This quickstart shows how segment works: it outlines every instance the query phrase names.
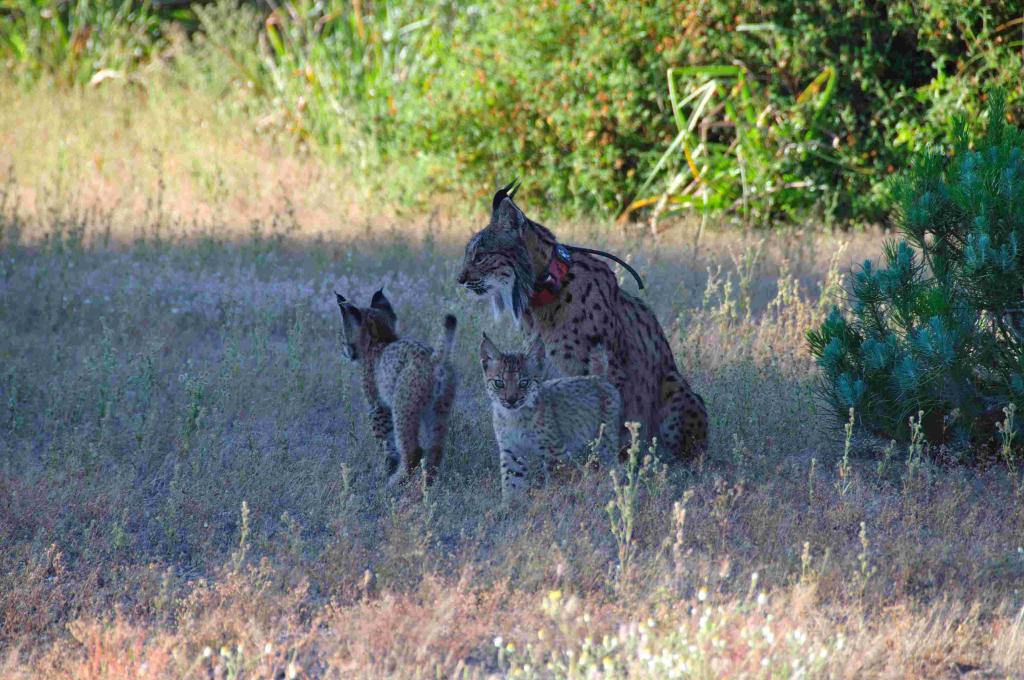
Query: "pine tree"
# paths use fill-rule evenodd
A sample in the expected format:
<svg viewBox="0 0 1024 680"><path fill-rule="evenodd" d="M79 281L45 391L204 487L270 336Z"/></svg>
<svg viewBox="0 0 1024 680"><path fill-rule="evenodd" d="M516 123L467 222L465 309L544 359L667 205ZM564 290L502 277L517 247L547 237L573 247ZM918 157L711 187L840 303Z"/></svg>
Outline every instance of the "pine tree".
<svg viewBox="0 0 1024 680"><path fill-rule="evenodd" d="M809 345L822 371L821 387L827 402L842 421L853 407L864 427L888 438L907 439L909 418L922 411L925 434L932 442L983 443L994 435L994 415L1010 403L1024 404L1024 131L1005 123L1005 95L999 90L989 94L987 132L972 142L966 118L954 120L954 142L948 154L935 151L924 154L892 184L895 223L903 239L885 243L881 267L867 260L854 275L851 303L845 314L835 307L821 326L808 332Z"/></svg>

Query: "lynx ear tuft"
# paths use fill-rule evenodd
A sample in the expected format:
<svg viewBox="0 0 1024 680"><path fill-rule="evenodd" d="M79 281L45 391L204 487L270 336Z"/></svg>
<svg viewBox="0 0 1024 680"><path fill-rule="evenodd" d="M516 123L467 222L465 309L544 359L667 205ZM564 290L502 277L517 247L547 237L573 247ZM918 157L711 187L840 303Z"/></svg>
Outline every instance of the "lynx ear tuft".
<svg viewBox="0 0 1024 680"><path fill-rule="evenodd" d="M501 230L520 229L525 222L525 216L512 200L520 186L517 179L497 191L492 200L492 216L491 221L492 225Z"/></svg>
<svg viewBox="0 0 1024 680"><path fill-rule="evenodd" d="M492 213L497 210L505 198L512 199L520 187L521 185L516 177L512 182L497 191L492 200Z"/></svg>

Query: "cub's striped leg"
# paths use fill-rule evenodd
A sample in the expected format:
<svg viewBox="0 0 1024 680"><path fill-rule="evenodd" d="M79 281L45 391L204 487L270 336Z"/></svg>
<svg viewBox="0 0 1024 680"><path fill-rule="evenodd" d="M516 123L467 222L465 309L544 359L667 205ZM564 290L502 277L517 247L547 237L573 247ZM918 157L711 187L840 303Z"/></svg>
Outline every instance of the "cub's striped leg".
<svg viewBox="0 0 1024 680"><path fill-rule="evenodd" d="M501 489L503 503L508 503L522 496L527 487L527 481L528 461L523 454L503 445L499 441L500 449Z"/></svg>

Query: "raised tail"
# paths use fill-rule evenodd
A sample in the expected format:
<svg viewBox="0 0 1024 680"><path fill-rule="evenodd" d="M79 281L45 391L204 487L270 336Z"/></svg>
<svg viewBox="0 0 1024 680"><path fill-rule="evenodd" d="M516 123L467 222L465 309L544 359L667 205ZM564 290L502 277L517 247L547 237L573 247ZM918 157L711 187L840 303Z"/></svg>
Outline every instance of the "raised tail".
<svg viewBox="0 0 1024 680"><path fill-rule="evenodd" d="M599 344L591 348L588 359L588 374L593 375L607 377L609 369L609 360L607 350L603 344Z"/></svg>
<svg viewBox="0 0 1024 680"><path fill-rule="evenodd" d="M444 364L449 360L454 345L455 333L457 325L456 317L448 313L444 319L444 329L439 351L435 351L435 355L440 363Z"/></svg>

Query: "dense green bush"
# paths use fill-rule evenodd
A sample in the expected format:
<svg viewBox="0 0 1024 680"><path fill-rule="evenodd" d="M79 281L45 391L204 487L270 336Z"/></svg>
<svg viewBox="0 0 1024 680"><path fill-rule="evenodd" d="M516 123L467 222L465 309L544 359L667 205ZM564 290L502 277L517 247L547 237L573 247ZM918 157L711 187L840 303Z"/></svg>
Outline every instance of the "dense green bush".
<svg viewBox="0 0 1024 680"><path fill-rule="evenodd" d="M888 437L907 438L909 418L923 411L923 431L934 442L987 443L993 436L1003 408L1024 398L1024 131L1005 123L1004 95L997 91L989 100L987 132L972 143L965 117L955 120L950 154L933 151L921 154L908 172L893 183L897 225L904 240L887 244L882 267L866 262L854 278L849 316L835 309L821 326L807 335L822 371L824 394L838 416L845 420L850 408L868 429Z"/></svg>
<svg viewBox="0 0 1024 680"><path fill-rule="evenodd" d="M791 0L715 0L706 3L652 2L596 2L482 3L477 13L466 13L452 38L453 56L425 90L431 103L424 148L451 153L457 171L488 177L515 169L554 202L615 213L637 198L640 185L677 133L666 79L667 69L732 63L746 71L752 97L743 103L762 121L753 131L779 150L761 170L760 187L801 178L810 190L790 201L823 200L832 214L842 218L879 219L885 206L881 186L886 175L925 145L938 141L951 103L976 111L979 82L1003 82L1020 95L1019 4L965 0L931 3L924 9L910 0L889 3ZM795 103L829 66L836 72L833 89L824 108L793 112ZM728 111L709 117L711 141L731 142ZM687 164L681 150L674 158L677 169ZM694 89L705 81L698 75L689 82Z"/></svg>
<svg viewBox="0 0 1024 680"><path fill-rule="evenodd" d="M166 22L200 22L190 49L173 51L178 67L188 63L188 84L206 83L321 149L367 167L405 165L446 189L475 189L515 174L527 178L527 190L557 209L617 215L630 206L648 210L657 205L738 213L757 224L800 215L816 204L830 217L865 221L884 217L884 178L930 143L949 142L942 123L954 106L978 117L980 83L1005 85L1010 116L1021 117L1022 19L1018 0L895 0L886 4L865 0L709 0L702 3L556 0L526 3L389 0L291 0L269 5L262 2L174 3L7 0L0 4L0 60L29 78L60 71L69 82L85 83L101 68L128 70L143 63L167 34ZM699 93L713 80L716 95L696 114ZM681 135L680 122L696 126L686 143L672 143Z"/></svg>
<svg viewBox="0 0 1024 680"><path fill-rule="evenodd" d="M150 3L133 0L114 0L110 2L98 2L94 0L66 0L59 2L44 0L6 0L0 3L0 66L16 79L33 81L49 75L64 84L74 85L92 82L98 76L122 77L149 59L164 42L160 27L161 16ZM177 16L168 9L165 19Z"/></svg>

